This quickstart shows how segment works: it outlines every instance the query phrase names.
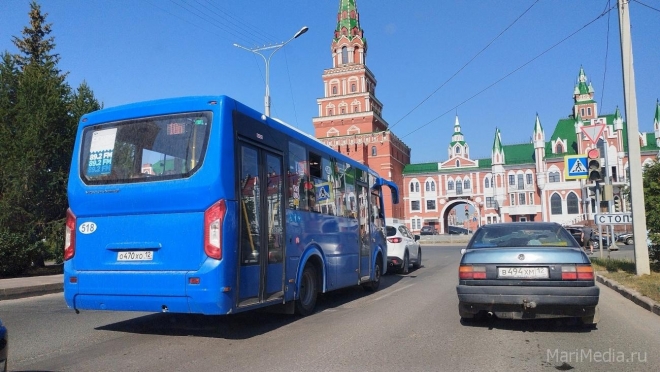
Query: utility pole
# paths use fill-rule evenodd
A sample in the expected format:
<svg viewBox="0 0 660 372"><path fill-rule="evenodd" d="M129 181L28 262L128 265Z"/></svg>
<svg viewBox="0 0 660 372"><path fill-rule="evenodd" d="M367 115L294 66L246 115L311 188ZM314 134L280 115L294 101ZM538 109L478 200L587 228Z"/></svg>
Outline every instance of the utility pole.
<svg viewBox="0 0 660 372"><path fill-rule="evenodd" d="M596 206L597 214L601 214L601 205L600 184L598 180L596 180L595 183L595 190ZM602 260L603 256L603 248L602 229L602 225L598 223L598 235L597 239L599 247L600 257Z"/></svg>
<svg viewBox="0 0 660 372"><path fill-rule="evenodd" d="M648 251L643 182L640 145L638 137L639 132L636 99L632 51L632 44L630 32L629 0L618 0L619 19L622 61L624 96L627 132L629 168L630 172L630 192L632 208L636 271L637 275L650 274L650 265Z"/></svg>

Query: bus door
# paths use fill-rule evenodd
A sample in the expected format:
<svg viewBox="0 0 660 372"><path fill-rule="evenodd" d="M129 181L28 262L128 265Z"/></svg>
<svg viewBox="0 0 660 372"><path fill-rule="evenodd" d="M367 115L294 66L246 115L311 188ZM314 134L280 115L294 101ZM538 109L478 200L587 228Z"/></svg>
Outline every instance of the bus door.
<svg viewBox="0 0 660 372"><path fill-rule="evenodd" d="M238 306L246 306L283 299L284 271L284 258L283 217L284 199L282 170L283 166L282 156L259 147L243 142L239 142L239 194L240 200L239 235Z"/></svg>
<svg viewBox="0 0 660 372"><path fill-rule="evenodd" d="M358 200L358 218L360 237L360 254L359 265L360 281L367 281L370 279L371 269L371 247L372 243L369 219L370 215L368 185L357 182Z"/></svg>

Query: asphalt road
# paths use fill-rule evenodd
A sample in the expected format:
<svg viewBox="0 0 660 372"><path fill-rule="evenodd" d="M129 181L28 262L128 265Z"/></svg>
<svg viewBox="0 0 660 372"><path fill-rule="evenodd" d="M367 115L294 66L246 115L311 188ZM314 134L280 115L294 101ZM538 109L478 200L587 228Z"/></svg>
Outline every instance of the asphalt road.
<svg viewBox="0 0 660 372"><path fill-rule="evenodd" d="M518 321L494 319L478 325L464 325L459 321L455 288L460 247L424 247L424 266L406 276L385 275L380 291L371 294L359 288L350 288L322 296L317 314L303 318L286 315L253 312L223 317L215 317L117 312L83 312L78 315L66 308L61 293L0 302L0 317L10 331L10 370L33 371L406 371L552 371L573 369L577 371L656 371L660 365L660 318L627 300L607 287L601 286L601 321L596 330L587 330L570 320L534 320Z"/></svg>

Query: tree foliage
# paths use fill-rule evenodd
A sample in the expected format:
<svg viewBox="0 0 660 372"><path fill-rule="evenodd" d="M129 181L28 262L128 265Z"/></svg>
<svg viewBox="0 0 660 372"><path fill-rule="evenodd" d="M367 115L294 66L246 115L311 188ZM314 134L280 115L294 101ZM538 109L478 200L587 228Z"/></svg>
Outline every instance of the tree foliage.
<svg viewBox="0 0 660 372"><path fill-rule="evenodd" d="M74 92L66 81L66 75L58 69L59 55L55 53L54 37L50 37L51 25L46 23L47 14L41 12L40 6L34 1L30 4L29 19L31 23L22 30L22 37L14 36L12 40L18 50L18 54L3 53L0 64L0 185L0 257L12 257L23 264L14 263L16 269L23 269L31 263L42 264L44 259L62 260L64 221L67 207L66 188L78 118L84 114L102 108L85 81ZM16 272L0 266L0 275Z"/></svg>
<svg viewBox="0 0 660 372"><path fill-rule="evenodd" d="M655 271L660 271L660 163L657 159L652 164L645 167L643 178L643 183L645 203L646 225L649 232L649 238L651 241L651 246L649 246L649 253L651 265Z"/></svg>

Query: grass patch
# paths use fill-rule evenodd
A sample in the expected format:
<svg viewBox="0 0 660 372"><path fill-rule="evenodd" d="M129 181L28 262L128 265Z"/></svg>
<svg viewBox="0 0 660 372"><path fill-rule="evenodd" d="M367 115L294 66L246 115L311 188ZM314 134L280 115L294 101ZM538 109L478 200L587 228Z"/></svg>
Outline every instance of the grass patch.
<svg viewBox="0 0 660 372"><path fill-rule="evenodd" d="M632 289L657 302L660 302L660 273L652 271L650 275L637 276L635 263L629 260L615 259L604 259L603 258L590 258L594 267L598 274L615 281L628 288Z"/></svg>

